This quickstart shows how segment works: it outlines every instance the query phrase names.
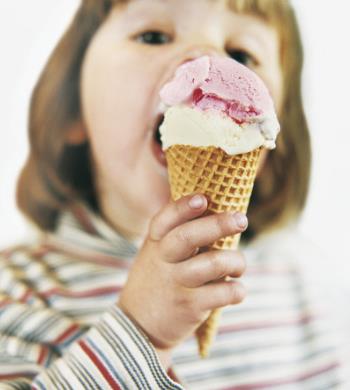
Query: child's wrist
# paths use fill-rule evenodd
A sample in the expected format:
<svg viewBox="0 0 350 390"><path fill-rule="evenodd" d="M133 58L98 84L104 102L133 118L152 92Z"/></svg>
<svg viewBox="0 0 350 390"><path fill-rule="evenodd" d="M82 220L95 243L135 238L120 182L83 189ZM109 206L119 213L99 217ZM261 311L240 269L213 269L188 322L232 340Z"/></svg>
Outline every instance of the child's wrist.
<svg viewBox="0 0 350 390"><path fill-rule="evenodd" d="M152 345L158 356L159 360L163 367L166 372L170 367L171 365L171 359L172 349L168 348L160 348L158 345L157 347L155 342L150 336L138 323L120 301L120 298L119 300L116 304L119 309L123 311L123 312L134 324L138 328L145 334L148 340Z"/></svg>

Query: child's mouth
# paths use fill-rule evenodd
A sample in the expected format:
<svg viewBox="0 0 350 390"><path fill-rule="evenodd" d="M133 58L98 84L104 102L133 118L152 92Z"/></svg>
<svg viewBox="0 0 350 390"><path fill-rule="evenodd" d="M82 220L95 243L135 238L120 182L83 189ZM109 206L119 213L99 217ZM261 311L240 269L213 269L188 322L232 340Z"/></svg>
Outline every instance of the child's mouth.
<svg viewBox="0 0 350 390"><path fill-rule="evenodd" d="M159 129L164 120L164 115L162 114L160 114L158 119L156 123L156 128L154 134L154 138L156 142L160 145L162 145L161 140L160 130Z"/></svg>
<svg viewBox="0 0 350 390"><path fill-rule="evenodd" d="M160 134L159 128L163 122L164 118L164 114L160 114L157 119L153 133L152 146L152 150L155 157L160 164L165 167L167 166L165 155L163 150L162 149L161 139Z"/></svg>

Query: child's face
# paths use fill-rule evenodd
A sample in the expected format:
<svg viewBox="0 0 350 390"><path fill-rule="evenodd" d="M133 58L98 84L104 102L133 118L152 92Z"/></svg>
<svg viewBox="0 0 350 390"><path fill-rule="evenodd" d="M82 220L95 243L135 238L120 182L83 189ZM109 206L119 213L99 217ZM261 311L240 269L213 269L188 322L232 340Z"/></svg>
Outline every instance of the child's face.
<svg viewBox="0 0 350 390"><path fill-rule="evenodd" d="M177 66L185 61L205 54L218 55L230 55L258 73L268 86L278 110L281 103L282 90L281 71L279 61L279 42L277 32L270 26L256 17L236 14L229 9L226 0L133 0L125 4L116 6L94 37L87 52L83 65L81 86L83 117L92 148L95 166L95 176L100 205L104 215L112 225L131 238L144 235L150 218L169 200L169 188L164 161L154 137L159 120L159 89L172 77Z"/></svg>

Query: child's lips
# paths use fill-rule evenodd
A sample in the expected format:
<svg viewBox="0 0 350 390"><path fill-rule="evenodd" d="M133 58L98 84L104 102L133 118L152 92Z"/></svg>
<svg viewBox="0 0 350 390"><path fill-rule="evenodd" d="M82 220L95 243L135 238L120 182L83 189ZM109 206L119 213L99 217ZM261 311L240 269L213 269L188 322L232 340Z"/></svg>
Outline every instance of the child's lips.
<svg viewBox="0 0 350 390"><path fill-rule="evenodd" d="M167 164L164 151L162 149L160 144L153 140L152 143L152 151L156 159L162 166L167 167Z"/></svg>
<svg viewBox="0 0 350 390"><path fill-rule="evenodd" d="M164 115L160 114L157 118L155 125L155 127L153 130L153 134L152 138L151 145L152 152L156 159L162 166L167 167L167 164L164 151L162 150L162 146L161 144L159 128L162 123L164 119Z"/></svg>

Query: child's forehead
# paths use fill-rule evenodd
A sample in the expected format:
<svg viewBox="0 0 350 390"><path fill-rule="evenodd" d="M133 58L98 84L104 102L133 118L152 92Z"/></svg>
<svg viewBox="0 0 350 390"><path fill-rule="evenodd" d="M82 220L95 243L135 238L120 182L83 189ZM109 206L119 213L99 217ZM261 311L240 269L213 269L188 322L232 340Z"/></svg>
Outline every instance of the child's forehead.
<svg viewBox="0 0 350 390"><path fill-rule="evenodd" d="M150 12L155 7L160 7L164 9L169 8L179 8L191 4L196 6L205 5L209 5L216 6L222 9L226 9L229 11L237 13L255 15L263 18L266 20L272 20L277 15L281 13L282 9L288 6L288 1L274 0L196 0L112 0L116 5L121 4L129 4L133 6L141 6L144 8L149 8Z"/></svg>
<svg viewBox="0 0 350 390"><path fill-rule="evenodd" d="M164 6L170 5L173 6L180 6L184 4L188 4L190 2L196 5L205 4L205 3L209 4L225 6L228 8L235 9L237 3L241 2L240 0L114 0L114 4L123 3L138 3L147 6L157 5Z"/></svg>
<svg viewBox="0 0 350 390"><path fill-rule="evenodd" d="M245 18L240 21L240 29L247 30L256 26L267 26L281 33L284 27L284 23L289 10L290 5L288 0L218 0L111 0L116 5L121 5L119 9L129 20L135 22L135 20L140 22L148 18L154 18L165 24L171 19L175 19L184 24L188 23L193 17L197 20L199 16L204 22L205 18L215 16L219 13L223 16L225 13L229 18L234 17L234 24L238 21L237 17L241 16ZM227 19L228 23L231 23L231 19Z"/></svg>

